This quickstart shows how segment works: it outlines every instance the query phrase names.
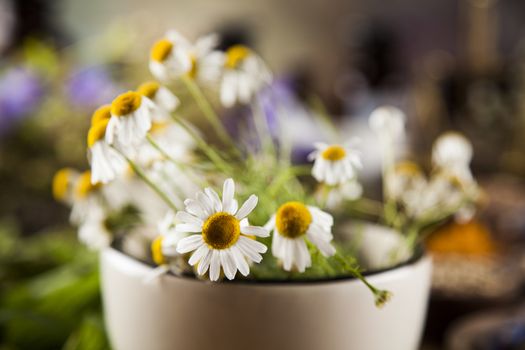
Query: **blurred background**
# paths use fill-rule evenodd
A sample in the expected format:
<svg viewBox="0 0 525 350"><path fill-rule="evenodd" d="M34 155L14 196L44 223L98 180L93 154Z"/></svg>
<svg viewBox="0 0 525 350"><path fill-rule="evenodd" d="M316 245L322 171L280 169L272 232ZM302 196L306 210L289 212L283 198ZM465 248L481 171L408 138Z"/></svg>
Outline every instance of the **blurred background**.
<svg viewBox="0 0 525 350"><path fill-rule="evenodd" d="M379 105L390 104L405 110L408 120L407 155L428 166L431 144L439 133L455 129L467 135L474 145L473 171L486 193L486 203L477 217L467 224L449 224L432 235L426 245L436 259L432 296L421 349L525 349L524 243L525 239L525 2L518 0L395 0L265 0L191 0L110 0L0 0L0 349L108 349L101 313L96 255L77 244L75 230L67 225L69 209L53 201L50 190L53 173L64 165L86 169L85 136L93 108L110 101L119 92L150 78L146 65L150 43L170 28L177 28L190 38L216 30L222 35L221 48L241 42L256 49L275 72L277 89L297 101L312 102L311 96L320 97L345 134L363 134L369 113ZM291 120L309 135L316 132L306 112ZM368 160L367 180L379 176L378 164ZM298 139L297 154L307 153Z"/></svg>

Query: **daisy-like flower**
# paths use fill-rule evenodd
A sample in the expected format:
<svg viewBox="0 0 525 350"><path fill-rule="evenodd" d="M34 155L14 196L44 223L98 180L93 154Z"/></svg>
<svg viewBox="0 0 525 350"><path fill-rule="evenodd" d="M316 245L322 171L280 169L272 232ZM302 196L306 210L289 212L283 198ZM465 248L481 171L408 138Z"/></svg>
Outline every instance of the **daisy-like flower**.
<svg viewBox="0 0 525 350"><path fill-rule="evenodd" d="M250 49L241 45L236 45L229 48L226 52L226 56L224 64L224 70L221 84L220 95L220 100L224 107L231 107L237 102L245 104L249 102L254 95L263 87L271 82L272 76L264 61Z"/></svg>
<svg viewBox="0 0 525 350"><path fill-rule="evenodd" d="M127 166L125 159L113 148L105 141L105 136L108 124L110 120L110 106L101 106L94 114L92 120L92 125L89 130L87 138L88 150L88 156L91 166L91 181L94 185L99 182L105 184L111 181L118 175L123 173Z"/></svg>
<svg viewBox="0 0 525 350"><path fill-rule="evenodd" d="M196 145L195 140L181 125L175 123L163 122L154 122L150 130L149 134L156 144L172 159L179 161L187 161L191 159L192 153ZM158 149L148 142L144 142L137 150L135 157L136 161L143 166L148 168L154 166L157 161L165 161L165 156L158 151Z"/></svg>
<svg viewBox="0 0 525 350"><path fill-rule="evenodd" d="M170 115L180 104L180 100L167 88L154 81L150 81L142 84L137 88L137 92L143 96L147 97L154 103L157 108L152 114L152 118L154 122L164 122L170 119Z"/></svg>
<svg viewBox="0 0 525 350"><path fill-rule="evenodd" d="M111 145L118 139L119 143L124 147L134 146L143 141L152 124L152 114L155 109L155 106L152 101L136 92L129 91L120 95L112 101L110 110L111 116L105 134L105 139L107 143Z"/></svg>
<svg viewBox="0 0 525 350"><path fill-rule="evenodd" d="M471 143L462 135L456 132L447 132L439 137L434 143L432 153L432 160L436 167L443 171L450 173L452 176L456 176L463 181L469 182L473 180L473 177L469 167L473 152Z"/></svg>
<svg viewBox="0 0 525 350"><path fill-rule="evenodd" d="M176 79L189 72L192 67L192 61L189 52L191 46L188 40L183 36L174 30L169 30L163 38L154 43L150 52L150 60L149 67L152 74L157 80L164 82Z"/></svg>
<svg viewBox="0 0 525 350"><path fill-rule="evenodd" d="M265 228L249 225L245 219L256 206L258 199L255 195L251 195L238 210L238 203L234 198L234 183L233 179L227 179L223 186L222 201L214 190L207 188L202 192L197 193L196 199L186 199L185 204L185 211L178 212L176 216L177 220L183 223L175 225L178 232L196 233L178 241L177 251L182 254L194 251L188 262L192 266L197 264L197 273L202 276L209 270L209 279L215 282L219 279L221 268L227 278L231 280L235 277L237 270L245 277L249 274L249 261L259 263L262 259L261 254L266 252L267 247L249 236L267 237L269 233Z"/></svg>
<svg viewBox="0 0 525 350"><path fill-rule="evenodd" d="M203 83L215 83L219 80L222 73L225 60L225 56L223 52L214 49L218 46L219 37L215 34L209 34L198 39L189 51L191 62L191 68L187 73L188 77Z"/></svg>
<svg viewBox="0 0 525 350"><path fill-rule="evenodd" d="M329 209L337 209L342 205L344 201L353 201L358 199L362 196L363 190L363 186L356 180L358 179L353 179L342 184L338 186L331 188L328 194L326 201L326 207Z"/></svg>
<svg viewBox="0 0 525 350"><path fill-rule="evenodd" d="M101 192L102 184L100 183L93 184L91 181L91 171L87 170L80 175L75 183L74 189L72 211L71 210L70 221L74 224L79 225L87 221L92 218L97 218L103 215L104 210L103 197Z"/></svg>
<svg viewBox="0 0 525 350"><path fill-rule="evenodd" d="M274 232L272 244L272 254L283 262L283 268L287 271L291 271L294 267L300 272L304 272L306 268L311 266L311 257L306 242L307 240L317 247L322 254L327 257L334 255L336 251L334 247L330 244L333 238L331 230L333 223L333 217L329 214L313 206L307 206L299 202L287 202L281 206L270 220L265 227Z"/></svg>
<svg viewBox="0 0 525 350"><path fill-rule="evenodd" d="M95 250L99 250L104 248L110 245L112 237L111 233L106 226L106 222L105 218L102 213L97 211L98 214L90 215L88 219L79 226L78 231L78 237L80 241L90 249Z"/></svg>
<svg viewBox="0 0 525 350"><path fill-rule="evenodd" d="M52 185L52 190L53 196L56 200L70 205L73 203L74 195L74 188L80 174L76 170L69 168L63 168L56 172L53 178Z"/></svg>
<svg viewBox="0 0 525 350"><path fill-rule="evenodd" d="M379 107L372 112L369 119L369 126L379 137L383 139L387 137L393 141L400 138L404 135L406 117L400 109L392 106L382 106L384 107Z"/></svg>
<svg viewBox="0 0 525 350"><path fill-rule="evenodd" d="M361 161L357 152L351 148L350 143L346 145L328 145L324 143L315 143L316 150L314 151L308 156L309 160L314 160L314 164L312 170L312 175L317 181L326 183L327 185L332 186L343 184L346 182L355 178L357 174L357 170L362 167Z"/></svg>
<svg viewBox="0 0 525 350"><path fill-rule="evenodd" d="M420 191L426 184L426 180L422 171L418 165L409 161L403 161L396 164L391 172L386 175L386 192L388 197L396 201L402 201L403 196L410 190L415 188Z"/></svg>

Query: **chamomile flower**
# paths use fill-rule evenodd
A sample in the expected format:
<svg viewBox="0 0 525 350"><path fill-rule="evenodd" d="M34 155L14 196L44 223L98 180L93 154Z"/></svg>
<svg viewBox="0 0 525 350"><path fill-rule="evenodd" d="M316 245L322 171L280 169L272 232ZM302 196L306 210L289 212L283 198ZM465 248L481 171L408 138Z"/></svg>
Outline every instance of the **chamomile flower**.
<svg viewBox="0 0 525 350"><path fill-rule="evenodd" d="M189 52L191 46L188 40L180 34L174 30L169 30L163 38L154 43L150 52L150 61L149 66L151 74L158 80L164 82L176 79L189 72L192 67L192 61Z"/></svg>
<svg viewBox="0 0 525 350"><path fill-rule="evenodd" d="M225 56L224 53L215 49L218 43L218 36L215 34L209 34L198 39L189 51L191 62L191 67L187 74L189 78L193 79L206 84L215 83L219 80L222 73L225 60Z"/></svg>
<svg viewBox="0 0 525 350"><path fill-rule="evenodd" d="M287 271L291 271L294 267L300 272L304 272L306 268L311 266L311 258L306 241L307 240L317 247L322 254L327 257L334 255L336 251L334 247L330 244L333 238L331 230L333 223L333 217L329 214L313 206L307 206L299 202L287 202L280 207L265 227L274 232L272 244L272 254L283 262L283 268Z"/></svg>
<svg viewBox="0 0 525 350"><path fill-rule="evenodd" d="M150 81L142 84L137 88L137 92L142 95L150 99L154 103L157 108L153 111L152 116L153 121L158 122L164 122L170 119L170 114L180 105L180 101L170 90L165 87L154 81Z"/></svg>
<svg viewBox="0 0 525 350"><path fill-rule="evenodd" d="M369 120L369 127L382 139L388 138L392 141L399 139L404 135L406 118L405 114L398 108L391 106L382 106L374 110L371 114Z"/></svg>
<svg viewBox="0 0 525 350"><path fill-rule="evenodd" d="M325 183L330 186L340 185L356 177L358 169L362 167L360 158L356 150L352 149L349 145L330 145L323 143L316 143L314 147L317 149L308 156L309 160L314 160L314 164L312 170L312 175L317 181Z"/></svg>
<svg viewBox="0 0 525 350"><path fill-rule="evenodd" d="M389 198L396 201L402 201L403 196L410 190L415 188L421 190L426 184L426 180L422 171L418 165L409 161L403 161L396 164L391 172L387 173L385 187L386 185L386 193Z"/></svg>
<svg viewBox="0 0 525 350"><path fill-rule="evenodd" d="M53 197L58 201L68 204L72 204L74 197L74 188L80 174L76 170L69 168L63 168L56 172L53 178L52 185L52 189Z"/></svg>
<svg viewBox="0 0 525 350"><path fill-rule="evenodd" d="M171 271L177 275L181 274L187 267L187 264L183 261L183 256L176 251L178 241L188 235L180 232L175 229L175 214L170 210L158 224L158 230L160 235L155 238L150 245L152 261L158 266L146 279L147 282L152 281L158 277L169 271Z"/></svg>
<svg viewBox="0 0 525 350"><path fill-rule="evenodd" d="M197 193L196 199L186 199L185 204L185 211L178 212L176 216L177 220L183 223L175 225L179 232L195 233L178 241L177 251L182 254L194 251L188 262L192 266L197 264L197 273L202 276L209 270L209 279L215 282L219 279L221 268L227 278L231 280L235 277L237 270L244 276L249 275L249 261L259 263L262 259L261 254L266 252L267 246L249 237L250 236L267 237L269 234L267 230L261 227L248 225L245 219L256 206L258 199L255 195L251 195L238 210L238 203L234 198L234 189L235 185L233 179L227 179L224 183L223 188L222 201L214 190L207 188L202 192Z"/></svg>
<svg viewBox="0 0 525 350"><path fill-rule="evenodd" d="M236 45L229 48L225 54L224 70L220 90L220 98L221 102L224 107L231 107L237 102L245 104L249 102L254 95L263 87L271 82L272 76L264 61L250 49L241 45Z"/></svg>
<svg viewBox="0 0 525 350"><path fill-rule="evenodd" d="M463 181L471 181L473 178L469 167L473 152L471 143L461 134L454 132L447 132L439 137L434 143L432 153L432 161L437 168L459 178Z"/></svg>
<svg viewBox="0 0 525 350"><path fill-rule="evenodd" d="M106 225L106 219L101 212L94 215L90 215L88 219L79 225L78 234L79 241L85 245L90 249L95 250L99 250L104 248L110 245L112 237L111 233L108 229Z"/></svg>
<svg viewBox="0 0 525 350"><path fill-rule="evenodd" d="M176 123L162 122L154 122L149 132L150 136L153 140L171 159L179 161L187 161L191 159L192 153L196 145L195 140L183 127ZM136 151L135 158L138 163L147 168L152 167L156 162L165 160L165 155L161 154L157 148L148 142L144 142Z"/></svg>
<svg viewBox="0 0 525 350"><path fill-rule="evenodd" d="M93 184L100 183L106 184L114 179L117 175L121 174L125 171L127 164L123 156L105 141L105 136L108 124L110 120L110 115L109 106L105 106L98 109L95 113L92 119L94 122L89 130L87 139L88 149L88 156L91 166L91 180ZM99 118L103 113L106 114L107 118Z"/></svg>
<svg viewBox="0 0 525 350"><path fill-rule="evenodd" d="M363 186L356 180L358 179L354 179L332 188L330 188L328 195L326 199L326 207L329 209L336 209L340 207L345 201L354 201L358 199L362 196L363 190ZM319 200L323 200L321 197Z"/></svg>
<svg viewBox="0 0 525 350"><path fill-rule="evenodd" d="M100 217L104 211L103 198L101 191L102 185L101 183L92 184L91 179L91 171L87 170L80 175L75 183L73 197L73 202L70 220L73 224L81 224L92 218Z"/></svg>
<svg viewBox="0 0 525 350"><path fill-rule="evenodd" d="M136 92L129 91L120 95L112 101L111 108L111 117L107 125L105 136L106 142L111 145L118 139L119 143L124 147L134 146L141 143L150 129L152 124L152 113L156 107L152 101Z"/></svg>

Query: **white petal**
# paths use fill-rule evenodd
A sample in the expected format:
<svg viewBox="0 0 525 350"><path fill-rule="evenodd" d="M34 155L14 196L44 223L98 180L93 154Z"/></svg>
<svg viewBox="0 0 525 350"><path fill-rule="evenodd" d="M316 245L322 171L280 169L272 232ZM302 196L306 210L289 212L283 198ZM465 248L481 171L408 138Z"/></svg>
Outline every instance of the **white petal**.
<svg viewBox="0 0 525 350"><path fill-rule="evenodd" d="M244 234L249 235L254 235L260 237L268 237L270 232L266 229L262 227L258 226L245 226L241 228L241 232Z"/></svg>
<svg viewBox="0 0 525 350"><path fill-rule="evenodd" d="M212 252L211 260L210 265L210 280L212 281L216 281L219 279L220 273L220 268L221 264L220 259L220 254L218 250L211 250Z"/></svg>
<svg viewBox="0 0 525 350"><path fill-rule="evenodd" d="M175 216L176 220L181 222L195 225L200 226L202 227L203 223L203 221L199 218L195 216L184 211L179 211Z"/></svg>
<svg viewBox="0 0 525 350"><path fill-rule="evenodd" d="M234 279L237 269L234 258L233 257L229 249L222 249L224 250L220 250L220 257L221 263L224 273L229 280L230 280Z"/></svg>
<svg viewBox="0 0 525 350"><path fill-rule="evenodd" d="M208 246L205 244L203 244L193 253L188 262L189 265L193 266L200 261L201 261L202 258L205 257L209 250Z"/></svg>
<svg viewBox="0 0 525 350"><path fill-rule="evenodd" d="M207 272L210 265L212 254L212 250L209 250L209 248L206 254L200 261L197 268L197 271L199 275L203 275Z"/></svg>
<svg viewBox="0 0 525 350"><path fill-rule="evenodd" d="M212 189L208 187L209 188L205 188L204 190L206 194L209 198L213 205L214 210L215 212L219 212L222 211L222 204L217 192Z"/></svg>
<svg viewBox="0 0 525 350"><path fill-rule="evenodd" d="M239 271L243 276L247 276L249 273L249 266L239 248L235 245L230 248L233 257L235 261L237 267Z"/></svg>
<svg viewBox="0 0 525 350"><path fill-rule="evenodd" d="M202 226L200 225L185 223L181 224L177 224L175 227L176 230L180 232L194 233L198 233L202 232Z"/></svg>
<svg viewBox="0 0 525 350"><path fill-rule="evenodd" d="M244 203L238 211L236 215L234 216L238 219L241 220L250 214L256 206L258 201L258 197L252 194Z"/></svg>
<svg viewBox="0 0 525 350"><path fill-rule="evenodd" d="M198 248L202 245L205 244L203 240L202 235L191 235L180 240L177 245L177 251L182 254L192 251Z"/></svg>
<svg viewBox="0 0 525 350"><path fill-rule="evenodd" d="M229 178L230 179L225 180L223 187L222 202L223 206L223 210L229 213L231 213L231 207L233 206L235 186L233 179Z"/></svg>

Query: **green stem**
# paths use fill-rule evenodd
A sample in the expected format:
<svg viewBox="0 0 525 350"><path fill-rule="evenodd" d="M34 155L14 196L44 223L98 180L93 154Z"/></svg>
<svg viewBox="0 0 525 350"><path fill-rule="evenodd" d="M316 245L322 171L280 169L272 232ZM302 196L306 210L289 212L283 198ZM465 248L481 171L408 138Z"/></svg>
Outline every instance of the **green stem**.
<svg viewBox="0 0 525 350"><path fill-rule="evenodd" d="M147 134L146 139L147 137L147 140L162 156L181 168L185 168L188 166L187 165L180 162L171 157L153 138L150 134Z"/></svg>
<svg viewBox="0 0 525 350"><path fill-rule="evenodd" d="M194 80L187 76L183 76L182 79L183 82L197 104L199 108L208 121L214 128L219 138L226 144L232 146L233 149L238 151L225 128L220 119L213 109L211 105L199 87Z"/></svg>
<svg viewBox="0 0 525 350"><path fill-rule="evenodd" d="M197 145L209 159L213 162L216 167L222 171L227 174L231 174L231 167L226 162L213 148L209 146L206 142L194 129L187 125L185 121L181 118L175 115L172 115L173 120L176 122L187 131L197 144Z"/></svg>
<svg viewBox="0 0 525 350"><path fill-rule="evenodd" d="M176 160L167 153L153 138L150 134L147 134L146 138L147 138L148 142L164 157L170 161L178 167L179 167L181 172L188 170L188 165L180 162ZM208 181L201 181L199 178L198 183L199 181L199 186L204 187L208 185ZM188 174L185 175L188 176Z"/></svg>
<svg viewBox="0 0 525 350"><path fill-rule="evenodd" d="M177 207L163 191L151 180L135 162L128 157L121 151L117 148L113 147L116 151L120 153L126 160L136 175L152 189L171 209L176 212L179 211Z"/></svg>
<svg viewBox="0 0 525 350"><path fill-rule="evenodd" d="M353 266L337 251L334 257L344 268L347 271L353 276L361 281L374 295L375 299L375 303L377 307L381 307L391 298L391 293L385 290L378 289L368 282L366 278L362 275L358 268Z"/></svg>

